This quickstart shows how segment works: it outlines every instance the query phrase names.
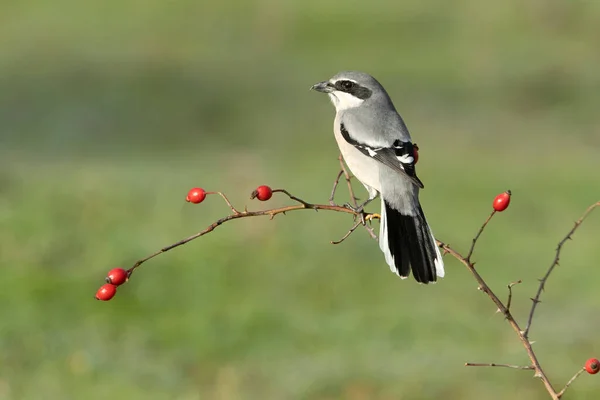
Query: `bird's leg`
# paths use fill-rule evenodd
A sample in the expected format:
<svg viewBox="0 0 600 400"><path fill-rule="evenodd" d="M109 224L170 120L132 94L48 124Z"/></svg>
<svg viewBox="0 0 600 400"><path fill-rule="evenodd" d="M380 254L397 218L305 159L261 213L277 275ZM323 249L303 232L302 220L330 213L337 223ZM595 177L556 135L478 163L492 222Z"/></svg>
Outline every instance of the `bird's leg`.
<svg viewBox="0 0 600 400"><path fill-rule="evenodd" d="M348 203L345 203L344 206L349 209L358 214L359 213L363 213L364 211L364 207L368 204L379 195L378 191L370 187L365 185L365 187L367 190L369 194L367 200L362 203L358 205L354 206Z"/></svg>
<svg viewBox="0 0 600 400"><path fill-rule="evenodd" d="M356 206L356 207L351 205L350 203L346 203L345 202L344 207L349 209L358 215L360 215L362 225L365 225L366 223L364 208L365 206L371 202L374 198L375 197L369 197L366 201Z"/></svg>

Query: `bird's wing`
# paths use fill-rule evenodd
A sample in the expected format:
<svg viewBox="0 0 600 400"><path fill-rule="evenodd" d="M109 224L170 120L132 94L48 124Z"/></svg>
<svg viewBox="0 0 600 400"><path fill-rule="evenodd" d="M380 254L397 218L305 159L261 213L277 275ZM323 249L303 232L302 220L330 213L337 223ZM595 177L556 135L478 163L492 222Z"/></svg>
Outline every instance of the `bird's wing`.
<svg viewBox="0 0 600 400"><path fill-rule="evenodd" d="M352 137L343 124L341 124L340 129L342 137L350 144L367 156L373 158L394 170L409 177L413 183L420 188L425 187L416 174L413 144L409 141L404 142L398 139L389 147L373 146L360 142Z"/></svg>

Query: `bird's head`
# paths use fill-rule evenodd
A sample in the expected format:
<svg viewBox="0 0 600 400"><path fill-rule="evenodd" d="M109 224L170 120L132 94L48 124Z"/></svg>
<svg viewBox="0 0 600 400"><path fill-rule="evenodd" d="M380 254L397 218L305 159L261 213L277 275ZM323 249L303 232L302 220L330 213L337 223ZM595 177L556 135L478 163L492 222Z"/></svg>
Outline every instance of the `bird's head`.
<svg viewBox="0 0 600 400"><path fill-rule="evenodd" d="M381 101L390 102L389 98L385 90L377 80L368 74L362 72L352 71L345 71L337 74L328 80L316 84L311 87L311 90L327 93L330 99L338 112L344 110L359 107L366 103L371 103Z"/></svg>

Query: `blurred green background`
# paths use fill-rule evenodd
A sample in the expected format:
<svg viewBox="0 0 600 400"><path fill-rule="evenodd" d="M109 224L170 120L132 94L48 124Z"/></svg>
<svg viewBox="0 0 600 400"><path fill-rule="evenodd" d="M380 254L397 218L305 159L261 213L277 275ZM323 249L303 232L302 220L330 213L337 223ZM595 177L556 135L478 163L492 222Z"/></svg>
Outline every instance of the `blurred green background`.
<svg viewBox="0 0 600 400"><path fill-rule="evenodd" d="M329 245L353 224L348 214L299 212L271 220L256 218L231 222L211 234L146 263L110 303L92 300L108 268L131 265L135 260L202 229L230 210L215 196L195 207L182 201L192 186L227 192L236 206L256 209L288 203L278 195L267 204L250 202L249 193L260 183L285 188L311 202L326 202L338 166L336 145L332 135L333 109L327 98L307 88L345 68L363 70L375 75L387 88L420 147L419 175L427 187L420 197L436 236L463 251L489 212L493 196L509 188L514 192L511 208L496 217L483 236L475 256L481 273L504 299L508 282L524 279L515 289L513 310L523 325L538 281L551 261L556 244L588 205L600 199L600 81L598 48L600 3L588 1L356 1L234 1L212 2L140 0L72 1L6 0L0 3L0 294L0 399L444 399L545 399L548 395L529 371L462 367L467 362L528 363L513 332L462 265L447 257L447 277L433 287L400 280L390 273L375 242L360 229L342 245ZM589 356L600 356L598 279L600 215L592 215L567 245L560 266L550 279L530 335L553 384L560 388ZM600 378L585 375L574 384L565 399L596 398L600 389Z"/></svg>

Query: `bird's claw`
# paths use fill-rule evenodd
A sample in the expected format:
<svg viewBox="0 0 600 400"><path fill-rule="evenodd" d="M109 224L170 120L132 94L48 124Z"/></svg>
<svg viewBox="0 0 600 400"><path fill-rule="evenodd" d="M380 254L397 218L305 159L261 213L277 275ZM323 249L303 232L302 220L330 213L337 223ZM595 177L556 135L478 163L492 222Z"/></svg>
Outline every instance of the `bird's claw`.
<svg viewBox="0 0 600 400"><path fill-rule="evenodd" d="M374 219L381 219L381 215L377 213L371 213L373 214L369 214L364 218L368 221L370 221Z"/></svg>

